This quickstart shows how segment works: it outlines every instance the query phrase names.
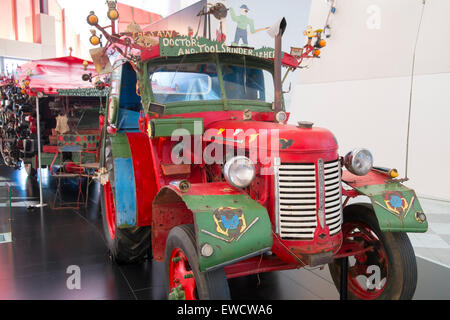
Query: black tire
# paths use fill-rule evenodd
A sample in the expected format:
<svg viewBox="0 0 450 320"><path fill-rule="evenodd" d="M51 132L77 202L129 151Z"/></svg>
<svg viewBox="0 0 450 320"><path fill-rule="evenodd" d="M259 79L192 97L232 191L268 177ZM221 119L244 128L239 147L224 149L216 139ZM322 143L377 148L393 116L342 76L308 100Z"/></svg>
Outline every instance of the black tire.
<svg viewBox="0 0 450 320"><path fill-rule="evenodd" d="M355 222L360 222L365 224L371 228L383 245L387 258L388 274L384 290L375 300L409 300L413 298L417 284L417 263L413 248L407 234L403 232L381 232L373 207L369 204L359 204L349 205L344 211L344 223ZM340 289L341 266L339 261L335 260L334 262L329 264L330 273L337 289ZM359 300L360 298L354 294L350 288L348 288L348 299L353 300Z"/></svg>
<svg viewBox="0 0 450 320"><path fill-rule="evenodd" d="M166 292L168 297L170 293L169 275L170 259L171 255L174 249L181 249L185 255L193 272L196 284L196 297L200 300L230 300L230 293L227 279L223 268L218 269L210 272L200 272L198 261L199 259L196 246L195 233L193 225L181 225L172 229L169 234L166 244L165 255Z"/></svg>
<svg viewBox="0 0 450 320"><path fill-rule="evenodd" d="M138 227L121 229L116 227L114 239L110 234L106 217L105 206L105 187L101 185L101 192L100 196L101 200L101 210L103 225L103 230L106 243L113 261L119 264L130 264L143 262L145 258L152 259L151 246L151 227ZM106 159L105 164L108 171L111 185L114 194L114 170L112 154L109 142L106 147L105 155ZM114 203L116 202L114 198Z"/></svg>

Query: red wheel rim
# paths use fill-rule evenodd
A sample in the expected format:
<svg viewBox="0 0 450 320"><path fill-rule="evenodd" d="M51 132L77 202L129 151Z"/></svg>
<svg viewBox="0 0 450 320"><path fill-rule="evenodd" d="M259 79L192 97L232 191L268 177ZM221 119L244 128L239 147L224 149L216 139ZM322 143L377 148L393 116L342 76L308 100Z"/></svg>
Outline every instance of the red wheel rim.
<svg viewBox="0 0 450 320"><path fill-rule="evenodd" d="M105 212L107 225L109 233L112 239L116 238L115 237L115 210L114 199L112 190L110 182L108 182L104 187L104 194Z"/></svg>
<svg viewBox="0 0 450 320"><path fill-rule="evenodd" d="M196 283L192 269L186 256L182 250L178 248L173 250L170 259L169 272L170 292L173 289L181 286L181 290L184 290L186 300L197 300L196 291Z"/></svg>
<svg viewBox="0 0 450 320"><path fill-rule="evenodd" d="M348 274L348 288L351 293L360 299L365 300L372 300L378 298L385 290L388 279L388 263L385 249L381 241L373 230L368 225L361 222L353 222L349 223L345 223L343 227L344 234L346 238L351 238L351 240L362 241L364 249L371 246L374 248L365 252L354 256L354 265L349 265ZM379 279L376 279L375 283L370 283L368 278L379 271ZM365 277L367 280L364 286Z"/></svg>

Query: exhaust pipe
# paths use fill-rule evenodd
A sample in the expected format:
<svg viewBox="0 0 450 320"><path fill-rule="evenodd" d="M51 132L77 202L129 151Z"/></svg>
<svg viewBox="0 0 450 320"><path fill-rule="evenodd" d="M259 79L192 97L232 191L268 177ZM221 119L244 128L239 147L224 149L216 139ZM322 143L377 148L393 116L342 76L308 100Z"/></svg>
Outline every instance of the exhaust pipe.
<svg viewBox="0 0 450 320"><path fill-rule="evenodd" d="M275 92L274 109L275 115L282 110L282 38L287 26L287 22L285 18L283 18L275 24L267 31L270 36L275 39L275 47L274 70L274 80Z"/></svg>

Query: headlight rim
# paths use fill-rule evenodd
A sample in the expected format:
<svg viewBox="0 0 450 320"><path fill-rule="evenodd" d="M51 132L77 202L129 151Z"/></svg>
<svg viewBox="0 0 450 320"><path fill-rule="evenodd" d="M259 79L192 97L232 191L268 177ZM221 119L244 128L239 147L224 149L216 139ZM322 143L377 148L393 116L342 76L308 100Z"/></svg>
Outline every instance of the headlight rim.
<svg viewBox="0 0 450 320"><path fill-rule="evenodd" d="M356 148L349 152L348 152L344 158L344 165L347 170L353 174L359 176L364 176L368 174L373 168L373 154L366 148ZM357 158L358 154L362 153L364 152L368 153L369 156L370 154L370 161L371 159L370 168L366 171L362 171L358 170L355 166L355 159Z"/></svg>
<svg viewBox="0 0 450 320"><path fill-rule="evenodd" d="M246 188L251 185L251 184L254 180L256 176L256 168L254 162L249 158L245 156L236 156L232 158L231 158L227 161L226 162L223 168L223 174L227 182L234 187L239 189L243 189ZM239 186L231 178L230 171L232 164L240 160L246 160L250 164L253 171L253 175L248 184Z"/></svg>

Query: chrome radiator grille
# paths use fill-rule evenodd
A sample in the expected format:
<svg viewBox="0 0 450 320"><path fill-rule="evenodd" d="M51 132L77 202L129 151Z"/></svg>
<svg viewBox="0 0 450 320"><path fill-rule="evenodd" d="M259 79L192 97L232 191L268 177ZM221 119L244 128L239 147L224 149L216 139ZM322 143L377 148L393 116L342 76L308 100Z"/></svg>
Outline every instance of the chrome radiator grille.
<svg viewBox="0 0 450 320"><path fill-rule="evenodd" d="M282 239L289 240L310 240L314 238L314 233L319 222L317 218L318 203L317 198L319 194L325 192L324 205L326 223L330 230L330 235L335 235L341 230L341 186L340 165L338 160L323 164L323 183L318 183L318 177L316 174L316 164L312 163L308 164L275 164L275 191L278 196L276 202L275 209L278 214L277 221L277 229ZM318 190L318 185L323 185L324 190Z"/></svg>

